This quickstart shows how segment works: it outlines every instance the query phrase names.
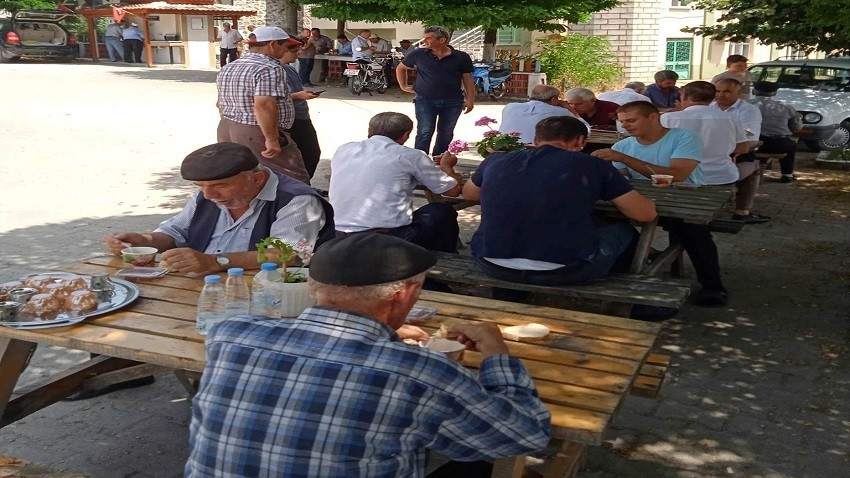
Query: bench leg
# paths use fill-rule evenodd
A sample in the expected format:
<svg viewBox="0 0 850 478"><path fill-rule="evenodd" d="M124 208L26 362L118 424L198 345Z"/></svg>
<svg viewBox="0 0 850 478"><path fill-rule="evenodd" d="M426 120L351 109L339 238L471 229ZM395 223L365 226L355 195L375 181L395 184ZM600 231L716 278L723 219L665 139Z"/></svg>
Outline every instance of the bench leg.
<svg viewBox="0 0 850 478"><path fill-rule="evenodd" d="M526 459L525 454L520 456L504 458L494 460L491 478L522 478L525 469Z"/></svg>
<svg viewBox="0 0 850 478"><path fill-rule="evenodd" d="M547 469L543 478L570 478L574 477L584 464L586 459L587 445L570 442L565 442L562 448L556 455Z"/></svg>
<svg viewBox="0 0 850 478"><path fill-rule="evenodd" d="M630 269L630 274L640 274L644 270L651 248L658 223L658 219L656 218L651 222L643 224L641 228L641 232Z"/></svg>
<svg viewBox="0 0 850 478"><path fill-rule="evenodd" d="M5 416L6 410L14 391L20 376L26 368L37 346L36 343L13 339L4 338L0 338L0 419Z"/></svg>

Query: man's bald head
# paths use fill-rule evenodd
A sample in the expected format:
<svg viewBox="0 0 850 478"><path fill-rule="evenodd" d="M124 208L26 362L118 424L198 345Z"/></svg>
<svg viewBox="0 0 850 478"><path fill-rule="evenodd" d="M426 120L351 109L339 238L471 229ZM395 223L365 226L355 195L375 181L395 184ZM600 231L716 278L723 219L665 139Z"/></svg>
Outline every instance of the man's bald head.
<svg viewBox="0 0 850 478"><path fill-rule="evenodd" d="M550 102L554 99L558 98L560 94L560 90L553 86L544 84L540 84L533 87L528 99L532 100L536 100L546 102Z"/></svg>

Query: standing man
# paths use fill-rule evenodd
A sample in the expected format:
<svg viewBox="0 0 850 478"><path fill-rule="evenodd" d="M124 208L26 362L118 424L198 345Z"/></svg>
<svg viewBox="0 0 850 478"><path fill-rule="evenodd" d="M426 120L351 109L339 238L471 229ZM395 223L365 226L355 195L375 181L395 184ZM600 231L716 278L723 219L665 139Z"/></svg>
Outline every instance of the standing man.
<svg viewBox="0 0 850 478"><path fill-rule="evenodd" d="M294 121L294 108L280 60L291 46L301 46L301 42L292 38L279 27L258 27L249 37L249 51L241 58L222 67L216 80L218 93L217 104L221 117L217 132L218 142L235 142L249 147L263 165L300 181L309 182L309 177L299 150L285 130L291 128Z"/></svg>
<svg viewBox="0 0 850 478"><path fill-rule="evenodd" d="M778 87L776 83L760 81L754 84L754 92L755 98L749 101L760 109L763 119L760 139L764 144L759 148L759 152L770 153L785 153L784 157L780 159L781 175L780 181L785 184L797 180L793 173L796 150L796 143L791 140L791 136L802 129L803 125L801 117L793 107L779 102L772 99L776 94Z"/></svg>
<svg viewBox="0 0 850 478"><path fill-rule="evenodd" d="M395 48L395 51L402 54L404 58L406 57L417 48L408 40L404 39L399 42L400 46Z"/></svg>
<svg viewBox="0 0 850 478"><path fill-rule="evenodd" d="M716 83L716 94L715 99L710 106L733 115L744 129L750 151L737 156L735 164L739 172L739 179L736 183L737 188L736 199L736 209L733 219L752 224L767 222L770 217L757 214L751 212L760 181L760 168L755 156L754 150L761 131L762 118L761 113L757 107L742 100L742 93L741 84L737 79L727 78Z"/></svg>
<svg viewBox="0 0 850 478"><path fill-rule="evenodd" d="M634 179L648 180L652 174L665 174L673 176L673 181L699 185L705 184L700 164L703 148L700 138L694 131L676 128L670 129L662 127L660 111L652 104L642 100L622 105L618 111L618 118L624 129L632 136L615 143L612 148L593 151L593 155L609 161L614 161L617 167ZM727 292L721 280L718 251L708 226L687 223L682 220L665 220L662 224L669 233L672 241L680 243L688 254L696 272L697 278L702 287L696 296L696 304L707 307L721 307L727 304Z"/></svg>
<svg viewBox="0 0 850 478"><path fill-rule="evenodd" d="M310 78L314 65L316 50L315 43L316 39L312 34L311 29L303 28L299 39L302 43L301 49L298 53L298 69L299 77L303 86L315 86L311 83Z"/></svg>
<svg viewBox="0 0 850 478"><path fill-rule="evenodd" d="M329 198L335 212L337 230L346 233L376 231L402 238L430 250L456 253L458 236L457 213L447 202L433 202L414 210L412 192L417 185L423 185L434 193L454 197L461 193L460 177L453 169L458 159L446 151L436 162L422 151L403 146L413 131L413 121L402 113L386 112L375 115L369 122L368 140L342 145L334 154L331 165L332 171L329 193Z"/></svg>
<svg viewBox="0 0 850 478"><path fill-rule="evenodd" d="M502 118L499 130L501 133L508 134L512 132L519 132L521 142L527 144L533 144L535 136L535 127L541 120L551 117L570 116L578 119L578 114L571 109L568 103L559 99L560 91L555 86L540 84L534 86L527 102L521 103L510 103L505 106L502 112ZM590 126L583 119L579 119L585 126L587 130L585 136L589 135Z"/></svg>
<svg viewBox="0 0 850 478"><path fill-rule="evenodd" d="M220 44L220 66L223 66L229 62L235 61L238 57L238 47L243 39L242 35L236 30L231 28L231 23L223 23L223 29L219 32L218 37Z"/></svg>
<svg viewBox="0 0 850 478"><path fill-rule="evenodd" d="M341 34L337 36L338 46L337 51L338 55L343 56L352 56L352 42L348 40L345 34Z"/></svg>
<svg viewBox="0 0 850 478"><path fill-rule="evenodd" d="M678 74L671 70L662 70L654 74L654 84L647 87L643 94L650 99L653 104L658 107L661 112L672 111L677 108L680 97L679 89L675 85L679 77Z"/></svg>
<svg viewBox="0 0 850 478"><path fill-rule="evenodd" d="M550 440L550 416L522 362L511 355L495 323L448 325L448 334L481 355L477 374L439 352L403 343L402 339L427 340L426 332L403 323L419 296L426 270L437 262L432 255L421 248L385 234L353 234L327 242L311 260L309 286L317 305L304 311L295 321L243 315L214 326L205 340L207 362L199 390L193 401L189 457L184 470L186 478L214 476L332 477L424 477L428 449L465 462L520 455L543 449ZM437 470L442 476L474 477L467 462L459 475Z"/></svg>
<svg viewBox="0 0 850 478"><path fill-rule="evenodd" d="M121 41L122 37L122 29L120 25L120 21L115 20L106 27L104 35L104 42L106 45L109 57L112 62L124 61L123 48Z"/></svg>
<svg viewBox="0 0 850 478"><path fill-rule="evenodd" d="M359 32L358 36L351 41L352 47L352 52L353 60L370 60L376 47L370 43L369 39L371 36L371 30L365 29Z"/></svg>
<svg viewBox="0 0 850 478"><path fill-rule="evenodd" d="M651 100L643 94L646 89L646 85L643 83L638 81L634 81L625 84L621 90L611 91L601 93L596 97L600 100L603 100L615 103L621 105L634 101L644 101L651 102Z"/></svg>
<svg viewBox="0 0 850 478"><path fill-rule="evenodd" d="M318 28L311 28L311 35L314 39L313 43L316 50L316 54L326 55L332 50L334 45L332 40L328 37L321 34L321 30ZM326 82L329 70L329 60L323 58L320 62L320 69L321 67L319 82Z"/></svg>
<svg viewBox="0 0 850 478"><path fill-rule="evenodd" d="M430 26L425 31L423 40L424 48L417 49L404 58L395 71L400 90L417 95L414 100L417 124L415 148L428 153L435 130L437 137L431 154L437 156L446 151L453 138L453 131L461 113L468 113L473 109L476 91L472 76L473 64L468 54L456 50L449 45L449 33L443 26ZM408 85L407 71L414 68L417 72L417 77L412 87Z"/></svg>
<svg viewBox="0 0 850 478"><path fill-rule="evenodd" d="M128 63L142 63L142 53L144 38L142 31L138 28L138 24L132 21L129 26L125 28L122 34L124 41L124 60Z"/></svg>
<svg viewBox="0 0 850 478"><path fill-rule="evenodd" d="M307 100L318 98L318 94L305 90L295 69L291 64L297 60L297 54L301 48L292 46L281 59L294 108L295 119L291 127L287 131L296 144L301 153L308 174L312 179L320 159L321 151L316 131L310 117Z"/></svg>
<svg viewBox="0 0 850 478"><path fill-rule="evenodd" d="M608 130L616 130L616 113L619 106L617 103L597 99L591 90L584 88L572 88L565 93L566 100L569 104L590 126Z"/></svg>
<svg viewBox="0 0 850 478"><path fill-rule="evenodd" d="M747 69L748 59L742 55L733 54L727 57L726 63L727 70L713 77L711 83L717 86L719 82L725 79L735 79L741 83L741 98L745 100L749 99L751 90L753 76L751 72Z"/></svg>

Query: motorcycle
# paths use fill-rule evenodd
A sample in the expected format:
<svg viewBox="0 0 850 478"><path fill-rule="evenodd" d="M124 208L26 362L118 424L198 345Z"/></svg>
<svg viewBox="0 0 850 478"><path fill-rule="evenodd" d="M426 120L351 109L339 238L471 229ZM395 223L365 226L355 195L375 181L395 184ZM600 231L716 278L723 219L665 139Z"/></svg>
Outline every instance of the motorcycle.
<svg viewBox="0 0 850 478"><path fill-rule="evenodd" d="M355 95L360 95L364 90L370 94L373 90L381 94L386 93L388 86L388 80L386 74L388 58L372 58L368 60L363 59L347 62L347 66L343 73L348 80L349 91Z"/></svg>
<svg viewBox="0 0 850 478"><path fill-rule="evenodd" d="M474 66L473 77L476 88L478 94L495 100L503 97L506 91L505 84L511 76L512 72L508 69L493 69L493 65L488 63L476 63Z"/></svg>

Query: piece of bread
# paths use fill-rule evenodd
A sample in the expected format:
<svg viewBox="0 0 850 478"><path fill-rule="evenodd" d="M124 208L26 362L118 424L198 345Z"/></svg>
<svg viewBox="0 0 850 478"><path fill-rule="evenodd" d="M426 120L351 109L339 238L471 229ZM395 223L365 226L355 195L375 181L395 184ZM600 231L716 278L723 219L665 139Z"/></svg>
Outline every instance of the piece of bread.
<svg viewBox="0 0 850 478"><path fill-rule="evenodd" d="M535 323L531 323L529 324L505 327L502 331L502 334L505 339L516 341L534 341L543 340L547 338L550 332L549 328L543 325Z"/></svg>

